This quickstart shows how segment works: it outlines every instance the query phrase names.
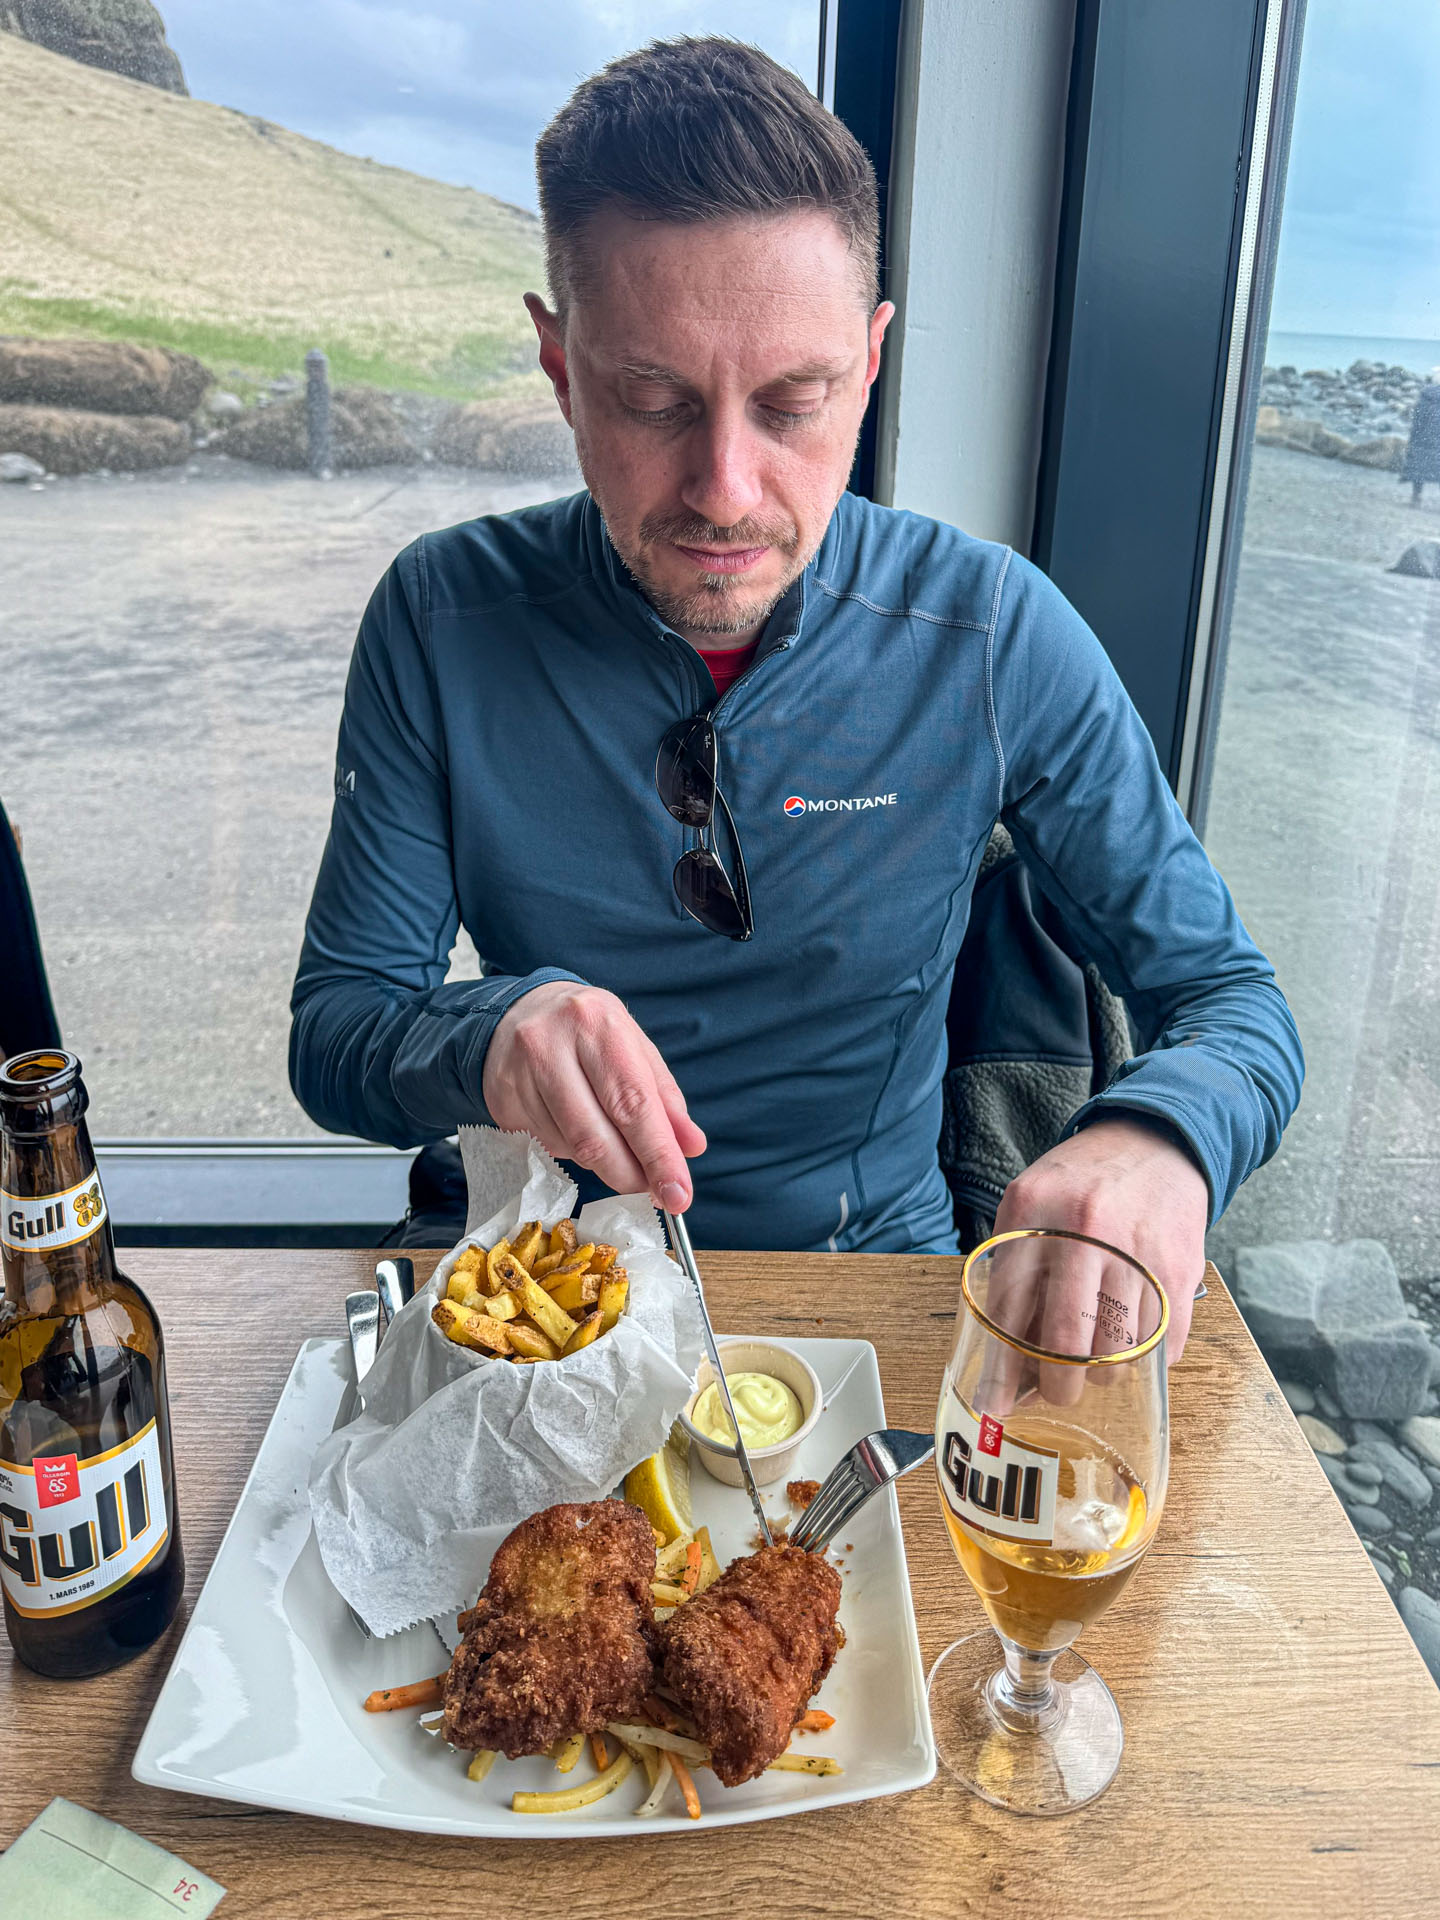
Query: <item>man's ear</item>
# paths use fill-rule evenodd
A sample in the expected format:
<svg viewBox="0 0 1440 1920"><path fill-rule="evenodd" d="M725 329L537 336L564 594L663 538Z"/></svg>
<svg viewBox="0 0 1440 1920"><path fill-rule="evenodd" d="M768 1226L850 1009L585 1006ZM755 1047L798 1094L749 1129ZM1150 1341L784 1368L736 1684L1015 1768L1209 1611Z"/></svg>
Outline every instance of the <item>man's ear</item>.
<svg viewBox="0 0 1440 1920"><path fill-rule="evenodd" d="M896 312L895 305L887 300L878 306L869 324L868 337L868 359L863 391L868 394L878 374L880 365L882 344L888 327Z"/></svg>
<svg viewBox="0 0 1440 1920"><path fill-rule="evenodd" d="M551 382L560 409L568 425L572 426L570 389L562 326L558 316L551 311L537 294L527 292L523 297L526 308L536 329L539 341L539 365Z"/></svg>

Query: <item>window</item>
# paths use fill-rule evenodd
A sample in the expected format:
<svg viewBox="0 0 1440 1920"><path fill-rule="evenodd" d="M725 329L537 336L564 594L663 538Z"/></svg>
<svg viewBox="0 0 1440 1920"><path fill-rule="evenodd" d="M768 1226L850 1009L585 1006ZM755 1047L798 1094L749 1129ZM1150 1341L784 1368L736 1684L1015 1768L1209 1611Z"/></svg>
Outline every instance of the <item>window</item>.
<svg viewBox="0 0 1440 1920"><path fill-rule="evenodd" d="M683 0L544 0L524 10L495 1L161 0L161 15L132 6L113 44L67 52L0 30L0 76L10 140L0 266L0 333L54 342L43 377L6 376L0 448L35 464L0 492L8 552L1 652L8 710L27 716L0 750L0 792L20 829L61 1028L84 1061L96 1133L116 1139L296 1140L317 1132L290 1095L286 1064L289 990L329 815L335 733L353 633L369 592L396 552L423 530L571 491L580 482L568 436L538 371L521 291L544 286L531 161L535 136L582 76L654 36L718 30L759 43L814 83L821 21L818 0L732 0L721 12ZM333 479L307 472L306 355L328 356ZM90 343L178 351L192 362L85 360Z"/></svg>

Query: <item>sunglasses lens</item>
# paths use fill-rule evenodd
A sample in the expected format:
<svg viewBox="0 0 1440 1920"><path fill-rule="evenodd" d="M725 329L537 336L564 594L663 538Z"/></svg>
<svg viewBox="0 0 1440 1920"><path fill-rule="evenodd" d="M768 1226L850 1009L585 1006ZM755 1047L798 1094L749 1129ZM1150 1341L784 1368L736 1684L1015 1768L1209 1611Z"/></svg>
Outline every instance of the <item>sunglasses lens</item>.
<svg viewBox="0 0 1440 1920"><path fill-rule="evenodd" d="M717 763L715 730L706 716L685 720L669 730L662 741L657 758L655 781L660 798L672 816L686 826L699 829L709 824L714 810Z"/></svg>
<svg viewBox="0 0 1440 1920"><path fill-rule="evenodd" d="M674 869L674 883L677 896L687 912L708 930L738 940L749 939L752 929L728 877L716 857L706 849L692 849L683 856Z"/></svg>

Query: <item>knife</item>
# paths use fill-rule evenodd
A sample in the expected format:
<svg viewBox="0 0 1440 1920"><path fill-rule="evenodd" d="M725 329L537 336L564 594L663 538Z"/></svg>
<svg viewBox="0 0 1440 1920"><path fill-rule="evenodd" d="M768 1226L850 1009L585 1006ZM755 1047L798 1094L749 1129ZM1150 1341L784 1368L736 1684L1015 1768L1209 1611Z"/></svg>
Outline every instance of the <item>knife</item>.
<svg viewBox="0 0 1440 1920"><path fill-rule="evenodd" d="M387 1329L414 1294L414 1264L407 1258L384 1258L375 1265L377 1291L384 1306Z"/></svg>
<svg viewBox="0 0 1440 1920"><path fill-rule="evenodd" d="M700 1308L708 1357L735 1435L735 1452L762 1538L767 1546L774 1546L773 1537L761 1503L721 1360L683 1214L676 1215L664 1210L663 1216L671 1242L692 1285Z"/></svg>

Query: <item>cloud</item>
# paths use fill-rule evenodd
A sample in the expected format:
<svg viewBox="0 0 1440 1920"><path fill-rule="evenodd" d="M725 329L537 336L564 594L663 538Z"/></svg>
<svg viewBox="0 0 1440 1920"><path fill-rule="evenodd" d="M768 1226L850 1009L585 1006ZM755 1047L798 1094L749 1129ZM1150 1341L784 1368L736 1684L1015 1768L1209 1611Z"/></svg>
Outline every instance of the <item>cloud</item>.
<svg viewBox="0 0 1440 1920"><path fill-rule="evenodd" d="M533 148L536 137L578 81L610 59L656 37L720 31L762 46L813 84L819 0L733 0L722 13L698 0L529 0L435 0L413 6L381 0L160 0L170 42L180 56L192 94L269 119L344 149L534 207Z"/></svg>

